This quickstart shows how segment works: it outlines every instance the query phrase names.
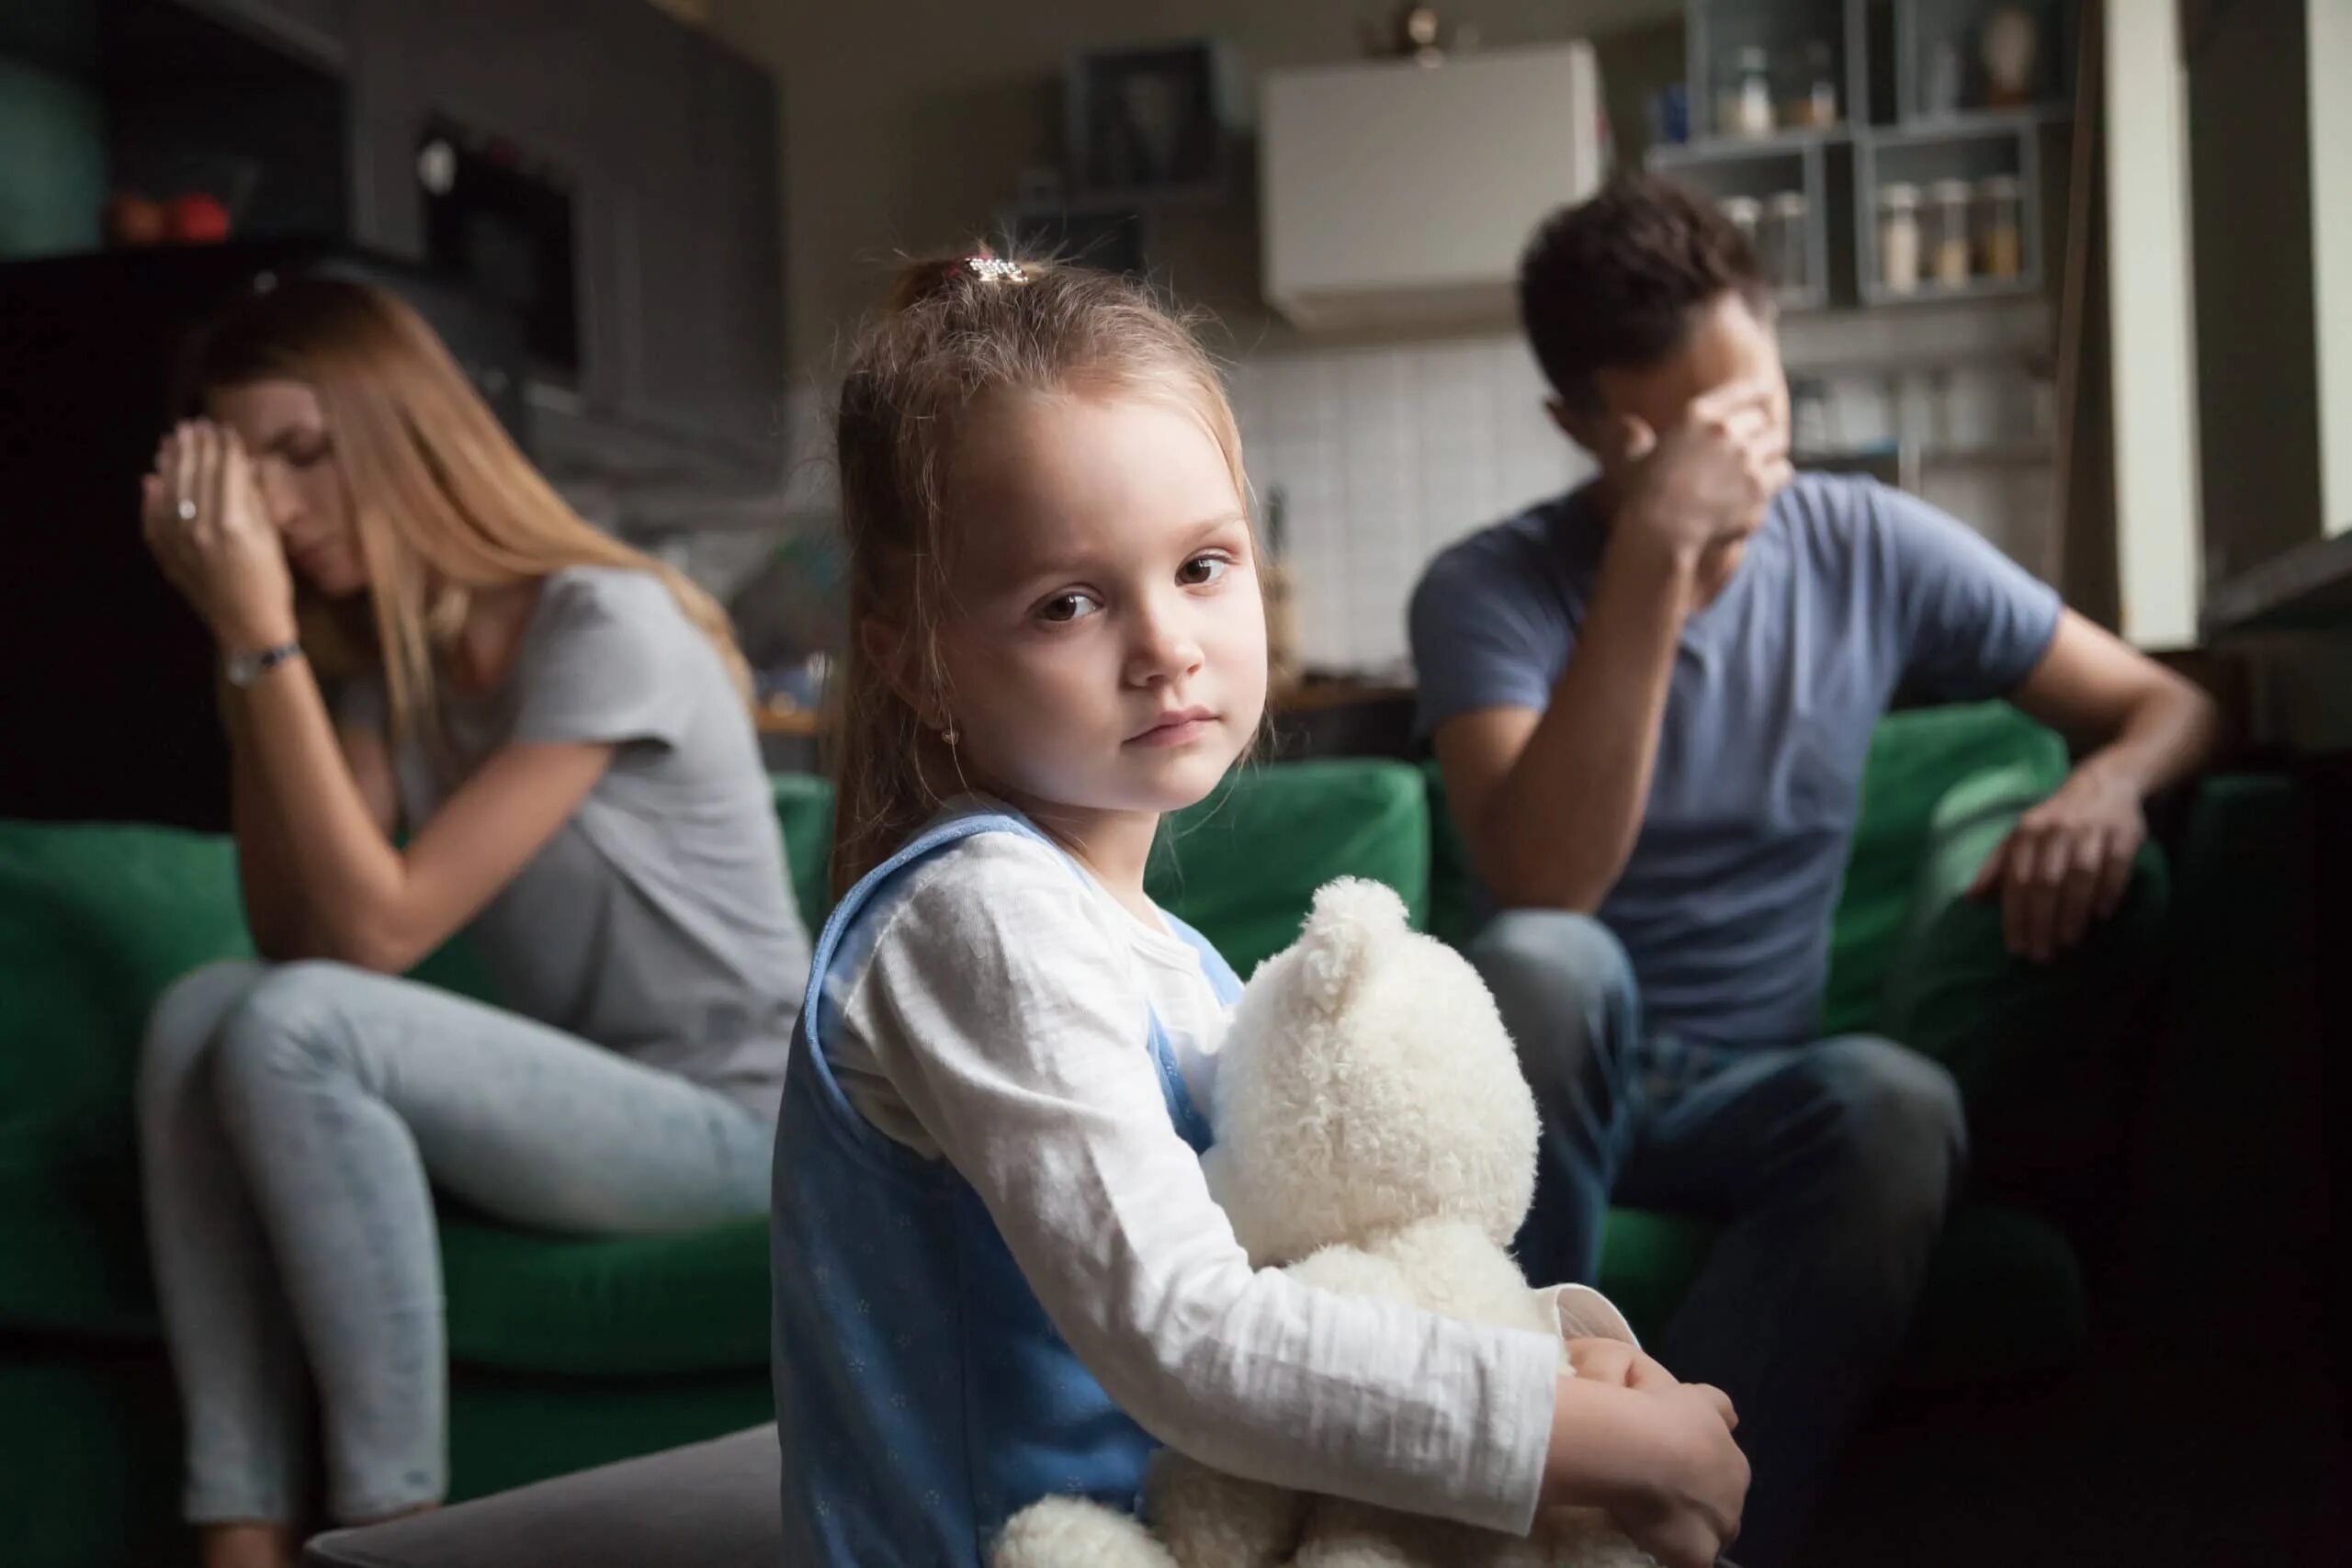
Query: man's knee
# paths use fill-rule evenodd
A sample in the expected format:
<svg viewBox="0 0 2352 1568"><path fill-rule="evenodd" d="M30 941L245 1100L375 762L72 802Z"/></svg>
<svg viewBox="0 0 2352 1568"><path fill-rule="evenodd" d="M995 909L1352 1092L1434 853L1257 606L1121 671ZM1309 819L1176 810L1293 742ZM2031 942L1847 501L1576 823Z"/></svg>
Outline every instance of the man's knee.
<svg viewBox="0 0 2352 1568"><path fill-rule="evenodd" d="M1515 910L1498 914L1471 943L1467 953L1494 995L1506 1025L1530 1066L1567 1066L1595 1053L1623 1048L1634 1030L1639 994L1632 964L1622 943L1604 924L1588 916L1565 911Z"/></svg>
<svg viewBox="0 0 2352 1568"><path fill-rule="evenodd" d="M1811 1066L1823 1125L1826 1174L1842 1205L1860 1215L1872 1216L1889 1231L1931 1230L1941 1225L1966 1164L1967 1135L1961 1097L1951 1074L1934 1060L1891 1042L1869 1035L1825 1040L1813 1048Z"/></svg>

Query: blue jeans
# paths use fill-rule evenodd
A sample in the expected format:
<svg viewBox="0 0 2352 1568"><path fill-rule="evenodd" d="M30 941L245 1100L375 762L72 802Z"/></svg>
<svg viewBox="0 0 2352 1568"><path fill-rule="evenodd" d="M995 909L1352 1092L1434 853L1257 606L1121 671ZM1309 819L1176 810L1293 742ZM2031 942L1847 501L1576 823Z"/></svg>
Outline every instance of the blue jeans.
<svg viewBox="0 0 2352 1568"><path fill-rule="evenodd" d="M1614 1202L1705 1215L1724 1224L1697 1279L1653 1349L1677 1377L1720 1385L1736 1402L1753 1479L1736 1555L1747 1568L1772 1568L1790 1560L1815 1497L1906 1330L1925 1270L1965 1164L1966 1137L1959 1093L1950 1075L1933 1061L1885 1040L1856 1035L1775 1048L1708 1046L1645 1032L1637 986L1625 952L1603 924L1577 914L1526 910L1500 914L1469 948L1512 1034L1544 1115L1536 1201L1518 1241L1521 1261L1536 1280L1596 1282L1606 1210Z"/></svg>
<svg viewBox="0 0 2352 1568"><path fill-rule="evenodd" d="M585 1234L676 1232L765 1213L773 1131L767 1120L720 1092L637 1064L538 1023L424 986L334 964L219 963L184 977L155 1006L143 1046L137 1101L147 1228L159 1302L187 1420L187 1516L195 1522L298 1521L302 1514L311 1382L317 1390L332 1516L361 1521L438 1500L446 1488L446 1359L442 1285L430 1184L516 1225Z"/></svg>

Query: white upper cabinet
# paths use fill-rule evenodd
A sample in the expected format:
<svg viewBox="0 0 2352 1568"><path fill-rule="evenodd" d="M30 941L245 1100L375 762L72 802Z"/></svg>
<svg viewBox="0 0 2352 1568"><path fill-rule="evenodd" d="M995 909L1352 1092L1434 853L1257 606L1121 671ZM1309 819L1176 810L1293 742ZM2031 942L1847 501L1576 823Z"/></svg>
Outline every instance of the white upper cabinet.
<svg viewBox="0 0 2352 1568"><path fill-rule="evenodd" d="M1604 134L1597 73L1589 45L1575 43L1456 56L1435 67L1388 62L1271 72L1264 77L1260 124L1265 286L1270 303L1302 329L1330 330L1429 323L1502 322L1511 319L1517 261L1535 225L1552 209L1590 193L1602 175Z"/></svg>

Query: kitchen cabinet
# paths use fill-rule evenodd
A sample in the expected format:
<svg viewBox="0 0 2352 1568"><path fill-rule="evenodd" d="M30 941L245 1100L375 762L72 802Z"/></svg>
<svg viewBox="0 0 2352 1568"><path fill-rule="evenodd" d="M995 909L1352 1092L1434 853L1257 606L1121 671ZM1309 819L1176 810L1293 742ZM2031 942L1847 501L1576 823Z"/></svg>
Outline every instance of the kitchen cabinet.
<svg viewBox="0 0 2352 1568"><path fill-rule="evenodd" d="M191 10L318 66L338 67L346 60L348 45L347 0L179 0Z"/></svg>
<svg viewBox="0 0 2352 1568"><path fill-rule="evenodd" d="M506 141L564 174L571 189L580 323L580 364L573 378L534 386L534 416L544 459L559 477L770 479L777 461L774 410L784 383L776 115L771 77L641 0L504 0L493 6L452 0L348 0L353 20L350 79L355 237L401 256L425 253L415 154L425 126L436 118Z"/></svg>
<svg viewBox="0 0 2352 1568"><path fill-rule="evenodd" d="M1270 303L1303 329L1340 329L1430 322L1501 324L1511 321L1517 261L1532 230L1549 211L1589 194L1602 177L1604 141L1598 78L1589 45L1575 43L1460 55L1433 69L1402 61L1270 72L1263 81L1260 119L1265 288Z"/></svg>

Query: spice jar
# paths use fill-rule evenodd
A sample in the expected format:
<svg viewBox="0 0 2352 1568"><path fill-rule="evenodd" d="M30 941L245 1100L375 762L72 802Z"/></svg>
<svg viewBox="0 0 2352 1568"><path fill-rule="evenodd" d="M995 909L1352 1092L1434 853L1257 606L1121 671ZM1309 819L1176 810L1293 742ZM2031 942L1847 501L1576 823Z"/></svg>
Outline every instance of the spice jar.
<svg viewBox="0 0 2352 1568"><path fill-rule="evenodd" d="M1827 129L1838 121L1838 95L1833 51L1827 43L1816 39L1785 52L1781 90L1780 123L1791 129Z"/></svg>
<svg viewBox="0 0 2352 1568"><path fill-rule="evenodd" d="M1776 194L1767 202L1761 228L1761 258L1766 276L1777 289L1785 292L1803 292L1810 288L1809 203L1802 192L1786 191Z"/></svg>
<svg viewBox="0 0 2352 1568"><path fill-rule="evenodd" d="M1928 205L1923 216L1923 242L1930 276L1939 286L1949 288L1965 287L1972 275L1971 209L1973 192L1967 180L1947 179L1935 182L1928 190Z"/></svg>
<svg viewBox="0 0 2352 1568"><path fill-rule="evenodd" d="M1717 98L1717 133L1743 137L1769 137L1775 129L1775 114L1768 50L1751 46L1732 51L1722 72Z"/></svg>
<svg viewBox="0 0 2352 1568"><path fill-rule="evenodd" d="M2003 175L1984 178L1976 187L1977 269L1984 277L2013 280L2022 274L2021 187L2018 176Z"/></svg>
<svg viewBox="0 0 2352 1568"><path fill-rule="evenodd" d="M1879 223L1878 244L1882 287L1892 293L1906 293L1916 289L1919 282L1921 238L1918 209L1919 194L1917 186L1904 182L1883 186L1878 192Z"/></svg>
<svg viewBox="0 0 2352 1568"><path fill-rule="evenodd" d="M1761 263L1760 234L1759 231L1762 205L1758 199L1751 197L1736 196L1723 198L1718 207L1724 216L1740 234Z"/></svg>

